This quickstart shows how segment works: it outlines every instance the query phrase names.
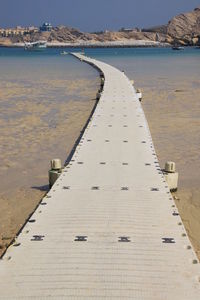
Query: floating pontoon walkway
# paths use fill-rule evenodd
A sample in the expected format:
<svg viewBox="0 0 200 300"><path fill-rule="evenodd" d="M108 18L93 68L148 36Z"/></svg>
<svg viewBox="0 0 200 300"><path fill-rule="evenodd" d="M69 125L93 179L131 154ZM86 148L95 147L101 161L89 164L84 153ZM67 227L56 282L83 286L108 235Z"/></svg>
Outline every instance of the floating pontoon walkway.
<svg viewBox="0 0 200 300"><path fill-rule="evenodd" d="M77 54L78 58L97 67L105 75L105 84L101 98L69 164L20 233L15 243L10 246L0 262L0 299L88 299L179 300L200 300L200 266L186 233L159 165L145 117L135 91L128 78L121 72L105 63Z"/></svg>

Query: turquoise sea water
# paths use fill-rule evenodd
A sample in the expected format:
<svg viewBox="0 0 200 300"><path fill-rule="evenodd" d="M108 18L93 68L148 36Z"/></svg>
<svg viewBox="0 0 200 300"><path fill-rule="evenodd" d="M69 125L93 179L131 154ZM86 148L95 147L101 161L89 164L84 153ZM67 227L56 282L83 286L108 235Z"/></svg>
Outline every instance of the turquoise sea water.
<svg viewBox="0 0 200 300"><path fill-rule="evenodd" d="M170 48L110 48L88 49L85 50L85 54L112 64L120 69L124 70L129 77L139 81L142 78L169 76L174 76L186 78L189 76L196 77L200 77L200 70L199 66L200 58L200 49L191 48L189 47L182 51L174 51ZM40 76L44 78L80 78L84 77L90 79L95 75L96 77L96 71L85 64L82 64L74 58L69 55L61 56L60 52L64 50L68 52L73 51L81 51L81 49L47 49L41 52L29 52L19 48L0 48L0 81L4 77L9 77L14 80L22 78L22 80L24 76L33 80L39 78Z"/></svg>
<svg viewBox="0 0 200 300"><path fill-rule="evenodd" d="M73 59L70 55L64 56L60 56L60 50L56 49L48 49L44 51L33 52L25 51L20 48L0 48L0 79L5 78L14 80L18 80L21 78L37 80L41 77L43 79L71 79L75 78L79 79L84 77L87 79L92 79L95 74L96 76L96 71L89 67L88 65L79 63L78 60Z"/></svg>
<svg viewBox="0 0 200 300"><path fill-rule="evenodd" d="M199 63L200 59L200 49L191 48L189 47L182 51L174 51L170 48L110 48L88 49L85 50L86 55L102 60L124 70L128 76L138 81L142 78L153 76L179 76L188 78L188 76L199 77L200 73ZM22 78L22 80L24 76L33 80L40 77L57 78L79 78L86 77L90 80L97 72L85 64L81 64L74 58L69 55L61 56L60 51L65 50L68 52L73 51L81 51L81 49L50 49L40 52L29 52L22 49L14 48L0 48L0 81L4 77L9 77L14 80Z"/></svg>
<svg viewBox="0 0 200 300"><path fill-rule="evenodd" d="M129 77L139 81L142 79L152 77L161 77L172 76L186 78L191 76L195 78L200 76L200 70L199 66L200 58L200 49L191 48L189 47L182 51L174 51L170 48L110 48L88 49L85 50L85 54L112 64L120 69L124 70ZM87 65L86 64L82 64L70 55L63 56L59 54L62 50L71 51L81 51L81 49L46 49L45 51L37 52L33 52L25 51L20 48L0 48L0 79L9 77L7 78L14 80L19 80L25 77L33 81L39 77L52 79L53 78L59 79L60 78L85 78L92 79L93 76L96 76L96 71Z"/></svg>
<svg viewBox="0 0 200 300"><path fill-rule="evenodd" d="M17 84L18 86L27 90L26 94L18 97L26 97L30 87L36 90L37 99L47 98L53 101L64 101L73 99L83 100L87 100L87 93L80 98L78 87L71 89L67 89L63 80L68 80L77 82L80 80L85 79L93 85L93 79L97 77L97 72L87 64L81 63L76 59L69 55L60 55L61 51L66 50L67 52L74 51L81 51L81 49L49 49L37 52L25 51L21 48L0 48L0 84L1 91L7 83ZM129 78L134 79L136 87L151 87L160 89L164 88L168 88L169 81L177 82L179 88L181 80L184 82L191 81L193 88L199 87L200 69L200 49L188 47L183 51L174 51L170 48L109 48L87 49L85 51L86 55L93 57L106 62L120 69L125 71ZM18 94L15 94L13 98L14 102Z"/></svg>
<svg viewBox="0 0 200 300"><path fill-rule="evenodd" d="M175 51L170 48L121 48L119 49L92 49L86 50L86 54L90 55L98 59L100 59L113 65L120 69L125 71L128 76L136 79L141 77L141 76L145 77L151 75L156 75L161 76L170 74L173 76L184 76L184 72L186 77L195 75L200 76L200 70L199 66L200 60L200 49L191 48L187 48L183 51Z"/></svg>
<svg viewBox="0 0 200 300"><path fill-rule="evenodd" d="M196 49L188 46L184 51L174 51L170 48L109 48L87 49L85 51L86 55L108 62L120 68L127 69L128 72L140 73L143 72L150 72L158 70L167 71L173 66L172 72L189 67L188 65L196 71L199 69L200 49ZM47 49L44 51L33 52L25 51L20 48L0 48L0 65L5 71L7 67L9 71L13 67L13 63L18 62L23 69L23 64L27 64L33 68L33 70L26 70L34 72L38 68L44 67L44 71L52 66L56 72L58 69L62 72L78 71L78 73L85 74L85 69L91 69L86 66L82 66L74 58L69 55L61 56L60 52L64 50L68 52L78 52L82 49Z"/></svg>

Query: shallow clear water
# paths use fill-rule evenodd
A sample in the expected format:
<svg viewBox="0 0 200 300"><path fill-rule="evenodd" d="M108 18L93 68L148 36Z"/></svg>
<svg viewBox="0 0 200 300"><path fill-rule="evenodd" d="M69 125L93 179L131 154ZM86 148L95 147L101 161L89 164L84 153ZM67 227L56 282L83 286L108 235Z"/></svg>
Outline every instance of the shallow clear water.
<svg viewBox="0 0 200 300"><path fill-rule="evenodd" d="M193 75L200 76L200 49L189 47L182 51L175 51L170 48L131 48L109 49L90 49L86 50L86 54L102 60L111 64L117 67L122 70L125 70L128 76L133 77L136 79L141 77L139 76L163 76L167 75L189 77L187 76Z"/></svg>
<svg viewBox="0 0 200 300"><path fill-rule="evenodd" d="M180 74L186 77L190 75L200 75L199 60L200 62L200 49L189 47L182 51L174 51L170 48L110 48L88 49L85 50L86 55L102 60L126 71L129 76L139 77L154 74L155 72L159 75L171 74L176 75ZM20 48L0 48L0 65L1 71L0 76L12 76L14 81L18 77L23 77L24 72L32 78L38 78L40 75L44 77L48 75L49 78L54 78L58 76L65 76L69 77L78 76L89 76L94 72L91 68L84 64L80 64L76 59L69 55L60 56L60 52L64 50L68 52L73 51L81 51L81 49L47 49L44 51L33 52L24 50Z"/></svg>
<svg viewBox="0 0 200 300"><path fill-rule="evenodd" d="M97 72L89 66L85 64L80 64L78 60L69 55L65 56L60 56L60 50L54 49L38 52L33 52L25 51L20 48L0 48L0 119L8 120L10 119L19 118L25 114L30 115L32 110L20 109L16 106L22 102L25 103L43 104L50 105L53 103L66 103L66 101L88 101L88 94L81 91L84 85L84 80L94 88L96 86L94 80L97 76ZM57 111L54 108L44 116L41 117L46 121L53 118Z"/></svg>
<svg viewBox="0 0 200 300"><path fill-rule="evenodd" d="M53 157L61 157L64 162L75 140L78 136L82 127L86 121L91 109L98 85L98 75L97 71L86 64L82 64L76 59L69 55L61 56L59 49L52 49L40 52L30 52L20 49L0 48L0 159L2 163L2 168L0 171L0 176L2 175L3 179L0 183L0 193L7 190L11 183L12 188L19 186L28 186L40 183L47 183L47 172L49 165L49 160ZM21 174L26 174L16 177L16 170L21 170ZM35 160L40 160L39 164L35 164ZM42 180L39 176L43 176Z"/></svg>
<svg viewBox="0 0 200 300"><path fill-rule="evenodd" d="M60 55L60 49L48 49L44 51L38 51L33 52L25 51L20 48L0 48L0 80L4 79L8 79L14 82L19 81L26 86L34 84L34 80L38 81L41 79L69 79L84 78L82 77L92 79L95 74L96 77L96 71L91 68L85 64L80 64L76 59L69 55L64 56ZM32 80L32 82L26 81L30 79Z"/></svg>

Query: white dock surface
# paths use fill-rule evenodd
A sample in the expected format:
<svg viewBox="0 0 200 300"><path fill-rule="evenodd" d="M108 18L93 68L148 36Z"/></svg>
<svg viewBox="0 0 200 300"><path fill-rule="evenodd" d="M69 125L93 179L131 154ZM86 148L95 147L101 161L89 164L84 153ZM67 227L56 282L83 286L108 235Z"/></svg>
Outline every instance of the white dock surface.
<svg viewBox="0 0 200 300"><path fill-rule="evenodd" d="M10 246L0 263L0 299L116 299L153 300L200 300L200 267L187 235L159 166L146 120L134 89L129 80L123 73L107 64L77 54L76 56L96 65L104 73L105 79L104 91L88 126L69 165L65 168L64 172L41 203L18 237L15 245Z"/></svg>

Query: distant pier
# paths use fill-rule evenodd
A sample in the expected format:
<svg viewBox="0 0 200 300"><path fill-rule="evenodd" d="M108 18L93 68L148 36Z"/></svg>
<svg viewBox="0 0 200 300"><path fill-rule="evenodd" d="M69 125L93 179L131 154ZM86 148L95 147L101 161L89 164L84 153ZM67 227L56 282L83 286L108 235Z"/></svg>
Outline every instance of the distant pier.
<svg viewBox="0 0 200 300"><path fill-rule="evenodd" d="M183 225L158 161L146 119L135 89L125 74L110 65L74 52L75 57L98 68L104 78L103 90L100 94L97 106L76 148L71 160L55 183L21 231L15 242L9 248L0 261L0 299L96 299L168 300L200 300L200 266Z"/></svg>

